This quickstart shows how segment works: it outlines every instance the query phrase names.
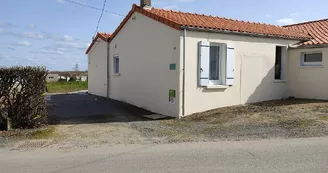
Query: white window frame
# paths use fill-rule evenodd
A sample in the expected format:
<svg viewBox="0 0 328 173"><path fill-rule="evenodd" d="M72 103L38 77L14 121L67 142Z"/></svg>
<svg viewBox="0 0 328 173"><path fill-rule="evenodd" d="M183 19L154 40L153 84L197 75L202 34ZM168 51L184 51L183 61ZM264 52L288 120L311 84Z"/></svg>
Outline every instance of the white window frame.
<svg viewBox="0 0 328 173"><path fill-rule="evenodd" d="M115 75L119 75L120 73L120 60L119 55L114 55L113 58L113 74ZM118 59L118 65L116 62Z"/></svg>
<svg viewBox="0 0 328 173"><path fill-rule="evenodd" d="M218 74L219 76L219 80L209 80L209 85L223 85L225 84L226 76L225 78L226 68L227 55L226 50L226 45L227 44L223 43L210 42L210 49L212 45L213 46L219 47L219 70ZM211 72L211 68L209 68L209 73L212 73ZM210 64L209 67L211 67ZM210 74L209 75L210 78Z"/></svg>
<svg viewBox="0 0 328 173"><path fill-rule="evenodd" d="M303 66L317 66L315 67L322 66L323 64L323 53L320 51L315 51L311 52L302 52L301 55L301 61L300 65ZM322 56L322 61L320 62L305 62L305 55L308 54L314 54L316 53L320 53Z"/></svg>

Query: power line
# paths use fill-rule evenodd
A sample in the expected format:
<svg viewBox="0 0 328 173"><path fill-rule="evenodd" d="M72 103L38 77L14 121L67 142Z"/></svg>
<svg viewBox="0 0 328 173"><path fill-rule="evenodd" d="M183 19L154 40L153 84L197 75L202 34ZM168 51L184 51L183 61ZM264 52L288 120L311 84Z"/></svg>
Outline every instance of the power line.
<svg viewBox="0 0 328 173"><path fill-rule="evenodd" d="M123 17L125 17L125 15L113 12L103 9L102 9L95 7L91 6L81 3L70 0L64 0L64 1L74 4L82 6L87 8L91 8L92 9L101 11L115 15Z"/></svg>
<svg viewBox="0 0 328 173"><path fill-rule="evenodd" d="M96 36L100 22L103 15L107 0L104 0L104 2L101 14L98 21L95 32L94 36Z"/></svg>

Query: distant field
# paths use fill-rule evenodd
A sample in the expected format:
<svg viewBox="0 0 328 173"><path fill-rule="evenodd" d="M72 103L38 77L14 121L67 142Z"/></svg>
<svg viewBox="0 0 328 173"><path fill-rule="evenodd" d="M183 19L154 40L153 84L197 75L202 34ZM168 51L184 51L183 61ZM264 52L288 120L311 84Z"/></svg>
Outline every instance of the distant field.
<svg viewBox="0 0 328 173"><path fill-rule="evenodd" d="M76 82L55 82L47 83L48 94L49 93L64 93L78 91L83 90L87 90L88 88L88 82L74 81Z"/></svg>

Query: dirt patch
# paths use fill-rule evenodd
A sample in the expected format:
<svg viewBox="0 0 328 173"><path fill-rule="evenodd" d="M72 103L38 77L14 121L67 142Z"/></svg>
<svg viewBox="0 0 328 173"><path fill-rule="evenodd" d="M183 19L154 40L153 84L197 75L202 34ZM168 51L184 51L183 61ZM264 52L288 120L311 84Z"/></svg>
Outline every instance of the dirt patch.
<svg viewBox="0 0 328 173"><path fill-rule="evenodd" d="M315 100L307 100L293 99L291 100L284 100L270 101L253 104L229 107L209 111L193 115L180 120L170 120L158 122L140 124L132 126L146 136L156 136L160 137L165 136L168 141L175 141L179 142L179 135L183 136L182 142L186 140L193 141L206 141L229 140L243 140L252 139L275 138L286 138L315 137L328 135L328 102Z"/></svg>
<svg viewBox="0 0 328 173"><path fill-rule="evenodd" d="M152 121L147 121L130 116L123 117L122 122L114 121L106 116L96 116L83 124L79 122L61 124L43 129L23 131L18 131L6 132L6 135L0 132L0 147L3 147L5 143L14 148L19 149L30 146L49 147L53 147L61 149L70 149L78 147L84 147L105 145L126 144L141 144L164 143L211 141L226 140L242 140L272 138L290 138L313 137L328 136L328 102L313 100L296 100L285 100L264 102L255 104L236 106L218 109L193 115L180 120L176 119L172 119ZM11 139L22 139L15 141Z"/></svg>

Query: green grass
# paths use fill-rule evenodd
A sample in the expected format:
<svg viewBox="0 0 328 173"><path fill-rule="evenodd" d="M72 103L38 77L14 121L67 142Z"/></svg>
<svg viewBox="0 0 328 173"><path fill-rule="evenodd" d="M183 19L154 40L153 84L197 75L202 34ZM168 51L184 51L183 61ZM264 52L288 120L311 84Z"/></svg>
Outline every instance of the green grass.
<svg viewBox="0 0 328 173"><path fill-rule="evenodd" d="M87 90L88 88L88 83L86 82L77 81L73 82L55 82L47 83L48 92L51 93L64 93L78 91L83 90Z"/></svg>
<svg viewBox="0 0 328 173"><path fill-rule="evenodd" d="M327 121L328 121L328 116L322 116L321 115L320 120Z"/></svg>
<svg viewBox="0 0 328 173"><path fill-rule="evenodd" d="M48 127L44 129L39 129L31 134L31 139L47 139L53 137L55 135L56 129L55 127L51 126L52 127Z"/></svg>

